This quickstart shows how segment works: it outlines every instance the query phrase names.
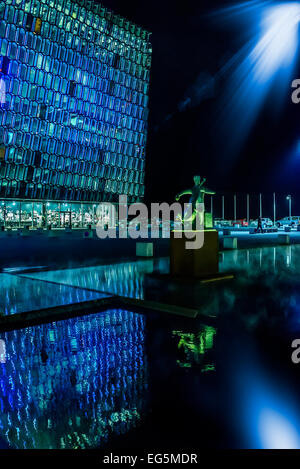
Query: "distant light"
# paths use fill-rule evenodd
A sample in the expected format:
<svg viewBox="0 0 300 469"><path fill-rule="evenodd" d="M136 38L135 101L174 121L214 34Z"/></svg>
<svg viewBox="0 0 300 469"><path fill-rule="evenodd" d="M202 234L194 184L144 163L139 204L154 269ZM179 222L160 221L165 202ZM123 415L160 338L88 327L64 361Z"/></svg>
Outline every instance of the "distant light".
<svg viewBox="0 0 300 469"><path fill-rule="evenodd" d="M239 378L241 387L239 389L240 401L238 405L238 410L241 417L241 425L243 429L246 440L246 447L256 449L300 449L300 415L296 392L283 384L279 384L277 380L278 376L270 378L264 375L265 369L260 369L259 364L248 365L247 374L242 369Z"/></svg>
<svg viewBox="0 0 300 469"><path fill-rule="evenodd" d="M300 2L293 2L272 4L262 1L260 2L247 2L238 4L234 10L228 9L226 20L234 22L240 27L240 15L244 14L247 18L249 40L240 49L231 60L228 67L230 77L222 99L220 105L218 124L221 134L221 141L225 142L222 148L223 154L228 155L227 168L233 161L233 156L240 150L257 118L275 82L277 91L273 93L273 101L274 109L279 110L290 87L298 55L299 42ZM239 132L233 130L238 126ZM230 132L231 139L226 138ZM249 10L249 4L253 6Z"/></svg>
<svg viewBox="0 0 300 469"><path fill-rule="evenodd" d="M263 409L259 417L258 430L261 442L261 447L264 449L300 449L300 437L298 432L292 422L287 418L272 409Z"/></svg>
<svg viewBox="0 0 300 469"><path fill-rule="evenodd" d="M280 67L286 67L292 64L296 54L298 46L298 31L300 16L300 3L288 3L278 5L267 9L262 24L263 33L261 39L253 50L251 57L256 64L255 78L260 81L268 80L273 74L277 72Z"/></svg>

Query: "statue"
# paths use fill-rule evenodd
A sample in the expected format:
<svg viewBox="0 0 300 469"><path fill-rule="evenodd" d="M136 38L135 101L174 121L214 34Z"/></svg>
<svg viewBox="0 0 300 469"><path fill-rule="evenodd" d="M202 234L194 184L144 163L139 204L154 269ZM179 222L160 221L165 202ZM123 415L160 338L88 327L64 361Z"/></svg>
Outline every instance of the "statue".
<svg viewBox="0 0 300 469"><path fill-rule="evenodd" d="M195 185L190 189L185 190L176 195L176 201L179 201L182 196L187 195L191 195L189 202L192 206L192 214L190 218L184 218L180 220L182 223L187 222L191 222L194 230L196 227L197 215L199 220L199 226L204 226L204 214L205 210L204 205L204 201L205 195L215 195L215 192L204 187L205 181L206 183L206 178L202 178L202 180L200 176L194 176L194 181ZM199 210L199 204L203 204L202 206L203 210Z"/></svg>

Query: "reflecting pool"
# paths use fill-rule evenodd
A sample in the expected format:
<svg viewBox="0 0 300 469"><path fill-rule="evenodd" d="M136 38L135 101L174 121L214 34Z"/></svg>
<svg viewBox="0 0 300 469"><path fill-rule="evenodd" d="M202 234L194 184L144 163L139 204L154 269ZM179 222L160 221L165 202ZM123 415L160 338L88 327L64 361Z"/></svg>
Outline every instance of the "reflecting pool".
<svg viewBox="0 0 300 469"><path fill-rule="evenodd" d="M220 270L224 272L231 270L238 271L247 270L249 275L255 275L259 272L263 272L271 274L275 273L281 276L286 276L297 274L300 278L300 271L298 271L298 267L300 259L300 245L289 245L287 246L279 246L247 249L224 251L220 254Z"/></svg>
<svg viewBox="0 0 300 469"><path fill-rule="evenodd" d="M97 267L90 267L60 270L27 274L26 276L37 279L41 279L78 287L83 288L87 288L103 292L107 292L121 296L142 299L144 298L144 279L145 275L157 271L161 273L166 273L169 269L169 264L168 259L161 259L155 260L145 260L96 266Z"/></svg>
<svg viewBox="0 0 300 469"><path fill-rule="evenodd" d="M108 295L99 292L91 291L66 285L56 284L19 276L1 273L0 276L0 312L5 315L9 315L19 313L30 311L82 302L107 297Z"/></svg>
<svg viewBox="0 0 300 469"><path fill-rule="evenodd" d="M172 426L172 419L176 419L178 424L190 403L189 393L181 386L188 383L191 375L181 373L185 370L202 375L201 398L205 406L208 393L205 377L215 373L214 343L217 331L211 326L186 324L180 321L171 322L153 313L146 316L121 309L111 309L105 312L0 334L0 447L5 445L19 449L71 449L98 448L121 444L136 447L154 443L162 430L166 439L178 438L176 426ZM164 429L165 425L171 426L167 433ZM201 407L195 411L199 418Z"/></svg>
<svg viewBox="0 0 300 469"><path fill-rule="evenodd" d="M300 246L295 245L224 252L220 254L220 270L235 272L235 280L206 285L195 285L187 299L197 305L203 316L194 319L183 318L151 312L144 314L117 309L82 317L0 334L0 444L15 448L158 448L300 448L300 365L292 362L292 341L300 337ZM85 268L2 276L12 277L15 293L9 293L9 304L18 303L19 295L50 299L52 287L79 290L81 295L105 292L144 299L147 289L147 275L158 272L168 273L168 259L139 261Z"/></svg>
<svg viewBox="0 0 300 469"><path fill-rule="evenodd" d="M0 365L0 436L13 448L86 448L101 447L113 434L122 434L136 425L143 415L146 401L148 381L147 360L145 353L145 318L141 315L118 309L90 316L63 321L0 334L2 346Z"/></svg>

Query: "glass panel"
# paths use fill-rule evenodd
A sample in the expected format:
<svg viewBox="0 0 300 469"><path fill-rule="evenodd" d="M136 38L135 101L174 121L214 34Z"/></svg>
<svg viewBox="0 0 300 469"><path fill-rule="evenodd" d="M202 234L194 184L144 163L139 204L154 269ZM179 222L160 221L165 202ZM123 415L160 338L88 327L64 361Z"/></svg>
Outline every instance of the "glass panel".
<svg viewBox="0 0 300 469"><path fill-rule="evenodd" d="M35 203L37 202L33 203L33 227L36 228L40 228L43 226L43 222L42 213L43 215L42 207L42 203Z"/></svg>
<svg viewBox="0 0 300 469"><path fill-rule="evenodd" d="M32 216L33 204L31 203L26 202L22 202L21 205L21 226L24 227L32 227L32 222L33 218Z"/></svg>

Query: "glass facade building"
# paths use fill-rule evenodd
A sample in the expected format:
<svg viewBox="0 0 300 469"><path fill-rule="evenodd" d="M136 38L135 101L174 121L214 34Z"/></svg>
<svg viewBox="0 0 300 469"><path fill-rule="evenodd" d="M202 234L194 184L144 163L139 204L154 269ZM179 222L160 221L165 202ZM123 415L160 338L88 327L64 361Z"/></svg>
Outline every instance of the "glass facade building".
<svg viewBox="0 0 300 469"><path fill-rule="evenodd" d="M102 5L89 0L0 0L0 200L18 206L20 221L25 210L19 206L20 200L41 202L41 212L46 202L69 203L66 212L72 212L71 203L82 202L117 201L119 194L126 194L130 202L141 200L144 194L145 151L147 134L148 100L151 59L150 33L106 9ZM5 212L0 203L0 218L5 219Z"/></svg>

